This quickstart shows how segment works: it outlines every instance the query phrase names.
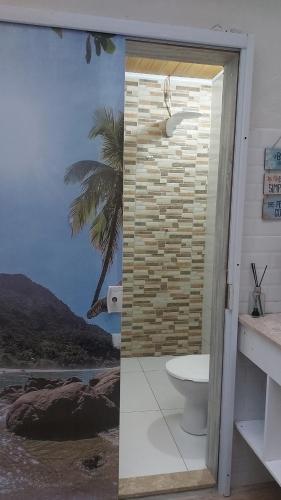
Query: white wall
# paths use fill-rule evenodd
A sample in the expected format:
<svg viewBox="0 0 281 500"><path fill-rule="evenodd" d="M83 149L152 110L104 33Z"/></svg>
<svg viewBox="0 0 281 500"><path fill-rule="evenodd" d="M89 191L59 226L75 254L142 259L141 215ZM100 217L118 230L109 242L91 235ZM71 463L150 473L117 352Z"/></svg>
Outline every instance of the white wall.
<svg viewBox="0 0 281 500"><path fill-rule="evenodd" d="M261 220L261 214L263 185L262 184L264 170L263 166L264 148L268 145L272 145L281 134L281 129L260 128L256 128L251 130L249 149L247 179L247 192L245 206L245 211L243 245L241 282L240 293L240 308L241 312L247 312L247 307L249 288L249 283L253 284L250 272L250 263L253 259L257 264L260 274L263 268L267 263L269 268L264 280L264 290L266 294L266 312L281 312L281 227L280 222L276 221L271 222Z"/></svg>
<svg viewBox="0 0 281 500"><path fill-rule="evenodd" d="M243 246L241 295L241 311L246 312L249 288L252 284L248 262L255 261L261 269L266 263L270 267L264 282L267 299L267 312L281 311L281 224L277 222L265 222L261 220L263 167L263 150L266 145L271 145L281 133L281 69L280 58L281 36L280 24L281 14L281 0L83 0L10 0L0 0L0 4L47 8L104 16L124 18L198 27L209 28L217 24L228 30L233 29L255 34L256 48L254 66L253 92L249 159Z"/></svg>

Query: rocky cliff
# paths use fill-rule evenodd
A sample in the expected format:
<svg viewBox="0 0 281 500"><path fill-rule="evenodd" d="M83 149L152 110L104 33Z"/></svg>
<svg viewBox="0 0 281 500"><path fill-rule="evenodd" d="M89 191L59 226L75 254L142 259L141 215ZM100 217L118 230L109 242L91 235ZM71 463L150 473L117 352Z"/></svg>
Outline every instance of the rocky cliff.
<svg viewBox="0 0 281 500"><path fill-rule="evenodd" d="M0 274L0 367L8 367L12 368L27 367L66 367L70 368L81 367L91 367L116 364L119 356L119 351L113 347L111 335L95 325L90 325L82 318L75 315L66 304L61 301L48 289L34 282L24 275Z"/></svg>

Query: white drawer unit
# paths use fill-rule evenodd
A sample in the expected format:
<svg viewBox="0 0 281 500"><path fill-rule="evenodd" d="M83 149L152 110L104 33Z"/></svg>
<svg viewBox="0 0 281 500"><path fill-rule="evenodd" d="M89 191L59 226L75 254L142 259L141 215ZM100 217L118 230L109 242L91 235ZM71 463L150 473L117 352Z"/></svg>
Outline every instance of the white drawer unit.
<svg viewBox="0 0 281 500"><path fill-rule="evenodd" d="M235 424L237 429L275 480L281 485L281 314L277 314L258 319L254 319L247 315L240 316L238 344L239 354L237 368L236 398Z"/></svg>

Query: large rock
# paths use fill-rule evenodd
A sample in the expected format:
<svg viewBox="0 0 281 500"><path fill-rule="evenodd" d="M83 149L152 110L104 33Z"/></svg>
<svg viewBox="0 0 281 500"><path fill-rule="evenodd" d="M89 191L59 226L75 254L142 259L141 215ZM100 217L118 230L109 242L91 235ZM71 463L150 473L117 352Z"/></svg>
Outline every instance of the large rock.
<svg viewBox="0 0 281 500"><path fill-rule="evenodd" d="M23 386L19 384L5 387L0 391L0 399L4 399L11 403L12 403L22 395L26 393L43 389L52 389L60 386L69 384L75 382L82 382L78 377L73 377L66 379L49 379L42 377L30 377L27 381ZM99 380L98 378L97 382L98 384Z"/></svg>
<svg viewBox="0 0 281 500"><path fill-rule="evenodd" d="M75 439L93 436L99 432L118 426L119 413L117 396L119 392L119 384L120 374L116 369L100 378L96 386L83 384L82 382L70 382L55 388L35 390L26 393L19 397L11 406L7 415L6 422L7 427L10 431L22 436L37 439Z"/></svg>
<svg viewBox="0 0 281 500"><path fill-rule="evenodd" d="M120 369L116 368L111 370L99 378L97 384L95 384L95 392L100 395L105 394L118 408L120 404ZM90 381L90 384L94 381Z"/></svg>
<svg viewBox="0 0 281 500"><path fill-rule="evenodd" d="M50 389L62 386L62 385L66 385L75 382L81 382L81 380L77 377L74 377L74 376L67 379L49 379L42 377L30 377L27 381L24 386L24 392L29 392L37 390L46 389Z"/></svg>
<svg viewBox="0 0 281 500"><path fill-rule="evenodd" d="M66 304L61 301L48 289L34 282L24 275L0 274L0 366L5 367L21 368L30 367L46 368L67 367L91 367L105 365L112 366L117 363L120 352L112 345L112 336L98 326L89 324L82 318L75 315ZM85 310L89 306L85 303Z"/></svg>
<svg viewBox="0 0 281 500"><path fill-rule="evenodd" d="M57 379L49 379L42 377L30 377L27 381L24 386L24 392L29 392L43 389L48 388L54 388L59 386L62 385L62 381Z"/></svg>
<svg viewBox="0 0 281 500"><path fill-rule="evenodd" d="M24 392L22 385L15 385L11 386L8 386L3 388L0 392L0 399L2 399L6 400L11 403L12 403L21 396Z"/></svg>

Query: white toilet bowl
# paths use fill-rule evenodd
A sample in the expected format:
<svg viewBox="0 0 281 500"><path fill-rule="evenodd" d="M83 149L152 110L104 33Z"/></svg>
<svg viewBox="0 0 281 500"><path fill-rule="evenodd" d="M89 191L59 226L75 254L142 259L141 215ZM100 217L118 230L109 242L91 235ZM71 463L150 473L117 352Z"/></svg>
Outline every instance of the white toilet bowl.
<svg viewBox="0 0 281 500"><path fill-rule="evenodd" d="M204 435L207 431L207 417L208 395L209 369L209 355L201 355L191 355L175 357L166 363L166 370L173 385L185 398L185 405L181 425L184 431L196 435Z"/></svg>

